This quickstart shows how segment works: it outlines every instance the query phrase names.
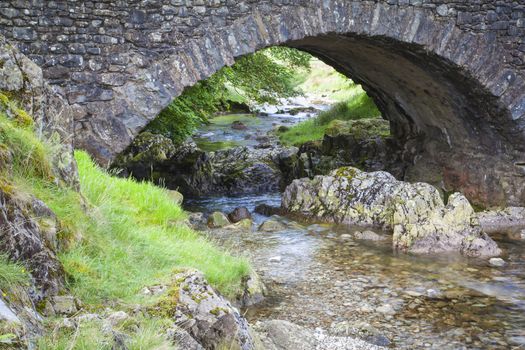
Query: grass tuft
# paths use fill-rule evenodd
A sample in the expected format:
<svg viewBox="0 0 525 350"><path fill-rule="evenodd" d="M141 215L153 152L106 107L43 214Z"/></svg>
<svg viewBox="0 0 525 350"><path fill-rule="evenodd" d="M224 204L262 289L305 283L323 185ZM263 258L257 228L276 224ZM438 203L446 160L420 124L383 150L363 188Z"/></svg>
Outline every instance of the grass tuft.
<svg viewBox="0 0 525 350"><path fill-rule="evenodd" d="M29 283L29 274L21 264L11 261L6 254L0 254L0 289L5 292L7 290L13 287L21 285L25 285Z"/></svg>

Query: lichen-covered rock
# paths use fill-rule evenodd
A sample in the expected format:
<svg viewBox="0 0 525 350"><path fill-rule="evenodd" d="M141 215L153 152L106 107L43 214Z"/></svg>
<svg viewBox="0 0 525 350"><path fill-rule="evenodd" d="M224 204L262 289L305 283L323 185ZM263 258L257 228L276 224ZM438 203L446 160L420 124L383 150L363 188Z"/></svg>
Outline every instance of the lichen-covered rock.
<svg viewBox="0 0 525 350"><path fill-rule="evenodd" d="M75 297L68 295L62 295L58 296L54 296L47 298L46 302L45 311L48 316L61 315L69 316L75 314L79 310L80 306L80 302Z"/></svg>
<svg viewBox="0 0 525 350"><path fill-rule="evenodd" d="M265 221L259 226L258 230L264 232L274 232L284 230L288 227L278 218L280 217L276 216L272 216L271 218Z"/></svg>
<svg viewBox="0 0 525 350"><path fill-rule="evenodd" d="M10 258L25 265L32 275L34 286L32 293L32 299L36 303L51 295L55 295L64 287L64 271L52 248L56 246L56 233L59 225L52 211L42 202L30 196L14 195L0 190L0 251L8 254Z"/></svg>
<svg viewBox="0 0 525 350"><path fill-rule="evenodd" d="M221 347L247 350L254 349L254 342L247 322L235 307L211 288L201 273L193 269L188 271L175 275L173 284L159 305L160 311L173 317L176 324L187 332L205 349L217 349Z"/></svg>
<svg viewBox="0 0 525 350"><path fill-rule="evenodd" d="M509 207L502 210L488 210L476 214L483 230L485 232L489 234L496 233L504 233L508 234L512 237L516 237L521 240L521 232L525 227L525 207Z"/></svg>
<svg viewBox="0 0 525 350"><path fill-rule="evenodd" d="M336 170L329 176L317 176L313 179L304 179L296 180L283 192L282 205L287 212L300 215L312 219L339 223L374 226L393 231L393 244L395 249L413 253L457 252L469 256L492 256L499 255L500 251L495 242L482 231L475 217L474 212L467 199L460 194L451 194L447 205L444 204L437 189L428 184L397 181L393 176L385 172L377 172L367 173L355 168L348 167Z"/></svg>
<svg viewBox="0 0 525 350"><path fill-rule="evenodd" d="M230 223L227 217L224 213L216 211L211 214L210 215L207 220L207 224L209 228L220 228L229 225Z"/></svg>

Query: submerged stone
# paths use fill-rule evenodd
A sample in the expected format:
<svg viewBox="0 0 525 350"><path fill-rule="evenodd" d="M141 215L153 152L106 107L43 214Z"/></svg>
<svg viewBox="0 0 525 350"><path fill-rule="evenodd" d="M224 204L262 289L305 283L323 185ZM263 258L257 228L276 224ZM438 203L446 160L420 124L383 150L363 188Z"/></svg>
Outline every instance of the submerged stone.
<svg viewBox="0 0 525 350"><path fill-rule="evenodd" d="M207 221L208 227L213 228L218 228L226 226L230 224L230 223L227 217L224 213L216 211L217 212L213 212L208 218Z"/></svg>

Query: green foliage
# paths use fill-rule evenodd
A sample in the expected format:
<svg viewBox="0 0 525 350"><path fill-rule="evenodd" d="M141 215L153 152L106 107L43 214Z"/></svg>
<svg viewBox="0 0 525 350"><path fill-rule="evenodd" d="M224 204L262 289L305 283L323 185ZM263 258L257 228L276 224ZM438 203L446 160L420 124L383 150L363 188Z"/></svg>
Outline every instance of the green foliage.
<svg viewBox="0 0 525 350"><path fill-rule="evenodd" d="M337 71L332 67L324 63L318 59L312 57L310 62L311 70L299 70L295 72L295 83L298 89L311 96L316 96L324 100L324 96L335 102L347 101L355 97L364 93L364 91L361 86L353 82L353 81Z"/></svg>
<svg viewBox="0 0 525 350"><path fill-rule="evenodd" d="M38 345L38 349L43 350L90 350L94 349L101 350L107 349L108 350L114 349L113 334L103 330L103 324L101 320L86 320L79 323L76 328L54 327L52 331L45 336L39 339ZM140 350L168 348L173 348L164 338L160 330L166 326L166 322L162 319L148 318L140 318L131 322L126 322L116 327L116 331L126 334L125 342L126 348L132 350Z"/></svg>
<svg viewBox="0 0 525 350"><path fill-rule="evenodd" d="M308 141L322 140L325 133L330 124L335 121L349 121L374 118L380 118L380 113L372 99L367 96L363 91L362 93L347 101L337 103L327 110L322 112L315 118L307 120L296 125L285 131L278 134L281 143L288 145L294 145L298 146ZM381 129L381 134L378 136L383 136L384 130Z"/></svg>
<svg viewBox="0 0 525 350"><path fill-rule="evenodd" d="M294 73L297 68L308 70L311 56L305 53L294 49L283 47L274 47L239 58L231 67L224 67L208 79L200 82L187 89L166 108L147 126L146 130L170 137L176 145L181 142L203 123L207 123L209 117L220 110L227 110L231 101L243 103L274 103L279 98L285 98L297 95L299 93L294 82Z"/></svg>
<svg viewBox="0 0 525 350"><path fill-rule="evenodd" d="M52 177L52 171L50 159L50 152L53 148L41 140L34 134L32 125L25 122L21 122L17 119L12 119L7 116L5 112L0 112L0 153L8 152L12 158L12 165L15 170L29 175L51 179ZM0 156L1 157L8 157L6 154Z"/></svg>
<svg viewBox="0 0 525 350"><path fill-rule="evenodd" d="M381 116L380 112L377 108L372 99L365 93L361 94L347 101L338 103L332 106L329 110L322 112L317 116L316 121L318 125L325 125L334 120L355 120L369 118L377 118Z"/></svg>
<svg viewBox="0 0 525 350"><path fill-rule="evenodd" d="M87 304L102 306L106 301L115 300L134 302L141 298L139 291L145 286L157 284L169 279L174 268L192 267L203 271L210 283L227 296L234 296L241 291L241 280L251 271L247 259L235 257L220 249L183 224L185 214L179 205L175 204L166 190L149 183L114 177L95 165L86 153L76 151L82 193L89 205L89 210L84 209L75 194L70 190L59 189L36 180L26 183L38 197L45 201L65 225L61 236L73 239L80 233L82 238L81 242L68 244L70 248L59 256L69 277L69 286L73 293Z"/></svg>
<svg viewBox="0 0 525 350"><path fill-rule="evenodd" d="M0 289L5 292L7 290L15 286L20 285L26 285L29 281L29 275L25 269L21 264L13 262L4 254L0 254Z"/></svg>

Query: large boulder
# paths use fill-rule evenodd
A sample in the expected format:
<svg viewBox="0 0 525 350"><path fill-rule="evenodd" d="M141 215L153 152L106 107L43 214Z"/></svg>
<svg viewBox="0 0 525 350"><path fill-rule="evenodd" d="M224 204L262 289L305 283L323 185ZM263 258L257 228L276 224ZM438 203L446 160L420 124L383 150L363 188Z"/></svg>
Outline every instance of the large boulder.
<svg viewBox="0 0 525 350"><path fill-rule="evenodd" d="M231 303L217 293L208 283L201 272L194 270L190 270L174 275L173 283L157 305L156 311L173 318L177 326L183 329L205 349L215 349L226 348L247 350L254 349L254 341L248 323Z"/></svg>
<svg viewBox="0 0 525 350"><path fill-rule="evenodd" d="M294 180L283 194L282 201L283 209L290 213L316 220L345 224L371 226L393 231L393 242L394 248L402 251L418 253L457 252L467 256L495 256L501 253L495 242L481 230L472 207L464 196L458 193L452 194L445 205L439 194L438 190L429 184L398 181L390 174L385 172L364 172L351 166L334 171L328 176L317 176L313 179Z"/></svg>

